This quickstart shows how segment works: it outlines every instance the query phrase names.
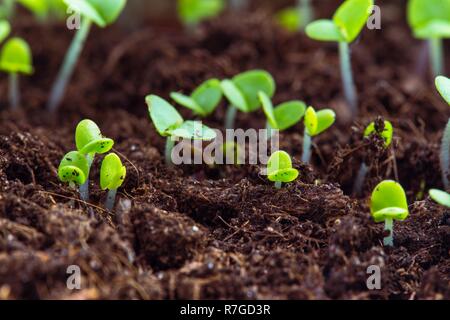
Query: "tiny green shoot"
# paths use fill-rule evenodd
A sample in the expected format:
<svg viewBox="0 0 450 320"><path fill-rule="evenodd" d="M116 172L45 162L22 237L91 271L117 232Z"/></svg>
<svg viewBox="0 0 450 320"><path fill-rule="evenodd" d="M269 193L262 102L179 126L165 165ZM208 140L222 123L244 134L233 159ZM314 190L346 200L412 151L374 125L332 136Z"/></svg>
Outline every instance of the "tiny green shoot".
<svg viewBox="0 0 450 320"><path fill-rule="evenodd" d="M450 194L444 191L436 189L430 189L429 192L430 197L436 202L439 204L448 208L450 208Z"/></svg>
<svg viewBox="0 0 450 320"><path fill-rule="evenodd" d="M450 38L450 0L409 0L408 5L408 21L413 31L414 36L419 39L424 39L428 41L430 50L431 66L434 77L444 73L445 65L444 67L443 38Z"/></svg>
<svg viewBox="0 0 450 320"><path fill-rule="evenodd" d="M271 99L267 95L267 94L261 91L258 95L262 105L262 107L267 119L267 123L266 127L268 132L268 138L270 138L272 134L272 129L275 129L281 131L287 130L299 122L303 117L305 113L306 107L305 103L301 101L291 101L285 102L279 105L274 108Z"/></svg>
<svg viewBox="0 0 450 320"><path fill-rule="evenodd" d="M64 156L60 163L58 170L58 175L59 179L63 182L67 182L71 188L75 188L77 185L80 186L80 194L82 193L81 186L85 183L88 178L89 170L87 161L84 155L77 151L71 151Z"/></svg>
<svg viewBox="0 0 450 320"><path fill-rule="evenodd" d="M310 162L311 155L311 151L312 137L319 135L325 131L334 124L336 116L335 112L330 109L324 109L316 112L313 107L309 106L305 113L304 122L305 127L303 143L303 150L302 161L306 163Z"/></svg>
<svg viewBox="0 0 450 320"><path fill-rule="evenodd" d="M100 183L102 190L108 190L107 201L106 199L105 207L107 210L112 211L114 207L117 191L117 190L123 183L126 176L126 167L122 165L120 158L114 153L110 153L103 159L101 167L100 176Z"/></svg>
<svg viewBox="0 0 450 320"><path fill-rule="evenodd" d="M203 21L215 17L221 13L225 6L224 0L178 0L177 7L179 16L181 20L186 26L189 30L193 28Z"/></svg>
<svg viewBox="0 0 450 320"><path fill-rule="evenodd" d="M292 167L292 163L290 155L284 151L275 151L271 156L268 161L267 166L267 173L269 181L275 182L275 188L280 189L283 183L288 183L296 180L299 174L298 170Z"/></svg>
<svg viewBox="0 0 450 320"><path fill-rule="evenodd" d="M80 187L80 191L82 200L87 201L89 200L89 173L96 154L103 154L109 152L112 148L114 144L113 140L105 137L102 135L100 130L96 123L89 119L85 119L80 122L77 126L75 136L76 143L77 149L80 153L84 155L87 161L88 165L88 176L84 184Z"/></svg>
<svg viewBox="0 0 450 320"><path fill-rule="evenodd" d="M237 110L246 113L253 112L257 110L262 106L259 97L259 92L263 92L270 98L272 98L275 92L275 82L272 76L267 71L259 70L252 70L237 75L230 80L228 79L222 81L221 86L224 94L230 104L227 111L225 123L225 129L233 129Z"/></svg>
<svg viewBox="0 0 450 320"><path fill-rule="evenodd" d="M172 152L175 142L179 138L193 140L202 140L207 141L215 139L216 135L215 131L197 121L185 121L175 108L165 100L155 95L149 95L145 98L148 108L150 117L156 129L161 136L166 137L165 161L167 165L172 165Z"/></svg>
<svg viewBox="0 0 450 320"><path fill-rule="evenodd" d="M341 73L344 91L347 102L352 112L353 116L357 115L358 100L352 72L349 44L353 42L359 35L366 23L371 13L373 5L373 0L345 0L334 14L332 20L324 19L314 21L306 26L306 34L312 39L320 41L329 41L339 43Z"/></svg>
<svg viewBox="0 0 450 320"><path fill-rule="evenodd" d="M450 119L449 119L443 134L441 145L440 156L440 160L443 182L446 189L448 189L450 185L448 177L450 166ZM450 105L450 79L443 76L438 76L435 81L435 84L438 91L447 103Z"/></svg>
<svg viewBox="0 0 450 320"><path fill-rule="evenodd" d="M6 42L0 53L0 70L9 73L9 93L10 105L12 109L16 109L20 103L19 78L19 74L29 75L33 73L32 58L31 50L28 44L23 39L15 37L17 38L12 38Z"/></svg>
<svg viewBox="0 0 450 320"><path fill-rule="evenodd" d="M66 88L72 74L90 30L93 23L102 28L103 28L115 22L124 8L127 0L65 0L65 3L73 10L81 14L82 18L80 27L77 31L64 60L63 64L59 72L56 80L52 88L47 108L52 112L56 110L62 101Z"/></svg>
<svg viewBox="0 0 450 320"><path fill-rule="evenodd" d="M222 98L222 90L220 85L220 81L216 79L211 79L206 81L193 91L191 95L187 96L180 93L174 92L171 93L171 98L180 105L181 105L193 111L194 115L205 117L213 113L219 104Z"/></svg>
<svg viewBox="0 0 450 320"><path fill-rule="evenodd" d="M276 14L276 19L280 25L289 31L293 32L302 30L312 21L313 17L313 11L310 0L297 0L297 6L293 7L289 7L281 10Z"/></svg>
<svg viewBox="0 0 450 320"><path fill-rule="evenodd" d="M393 127L390 121L386 121L382 122L383 126L382 129L378 127L376 122L374 121L368 125L364 131L364 139L372 135L379 135L385 141L384 146L387 149L391 145L393 137ZM361 194L366 176L369 171L369 167L364 161L360 167L356 179L354 186L353 192L358 195Z"/></svg>
<svg viewBox="0 0 450 320"><path fill-rule="evenodd" d="M391 180L385 180L378 184L372 193L370 207L372 216L377 223L381 222L385 222L385 230L389 232L389 235L385 237L383 242L385 246L394 246L393 221L397 220L403 221L408 217L409 213L405 191L399 183Z"/></svg>

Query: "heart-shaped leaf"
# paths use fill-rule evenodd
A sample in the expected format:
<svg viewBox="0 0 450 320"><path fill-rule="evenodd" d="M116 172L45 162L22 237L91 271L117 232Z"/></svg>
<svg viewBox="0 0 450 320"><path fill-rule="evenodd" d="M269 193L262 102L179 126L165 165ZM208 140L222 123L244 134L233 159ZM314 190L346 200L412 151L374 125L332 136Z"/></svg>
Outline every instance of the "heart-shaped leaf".
<svg viewBox="0 0 450 320"><path fill-rule="evenodd" d="M73 151L66 154L62 160L59 166L58 171L58 175L59 179L63 182L71 182L80 185L84 184L87 179L89 172L88 163L84 155L77 151Z"/></svg>
<svg viewBox="0 0 450 320"><path fill-rule="evenodd" d="M172 99L180 105L181 105L193 111L196 115L205 116L206 116L203 109L202 109L194 99L188 96L176 92L172 92L170 95Z"/></svg>
<svg viewBox="0 0 450 320"><path fill-rule="evenodd" d="M373 4L373 0L345 0L337 10L333 17L334 22L339 29L341 34L347 43L353 42L359 34L365 25L372 11Z"/></svg>
<svg viewBox="0 0 450 320"><path fill-rule="evenodd" d="M111 153L106 156L102 162L100 174L100 183L102 190L115 190L119 188L123 183L126 176L126 167L122 165L122 163L120 159L115 153Z"/></svg>
<svg viewBox="0 0 450 320"><path fill-rule="evenodd" d="M267 166L267 171L268 179L273 182L282 182L286 183L295 180L299 176L298 170L292 168L292 162L289 154L284 151L275 151L271 156L268 161Z"/></svg>
<svg viewBox="0 0 450 320"><path fill-rule="evenodd" d="M320 20L314 21L307 25L305 31L308 37L315 40L322 41L340 42L345 40L339 29L336 24L331 20L324 19Z"/></svg>
<svg viewBox="0 0 450 320"><path fill-rule="evenodd" d="M377 223L383 221L387 218L390 218L398 220L405 220L409 213L406 195L405 192L400 184L391 180L385 180L378 184L375 188L372 194L370 206L372 215ZM397 209L393 209L391 208L399 208Z"/></svg>
<svg viewBox="0 0 450 320"><path fill-rule="evenodd" d="M106 138L102 135L100 130L96 123L89 119L85 119L80 122L77 126L75 135L76 145L79 152L85 155L87 154L96 153L102 154L110 151L114 144L114 142L112 139Z"/></svg>
<svg viewBox="0 0 450 320"><path fill-rule="evenodd" d="M6 42L0 53L0 70L10 73L21 73L29 75L33 73L32 58L31 50L28 44L22 39L17 37L11 39Z"/></svg>
<svg viewBox="0 0 450 320"><path fill-rule="evenodd" d="M242 92L237 87L232 80L224 80L222 81L221 82L221 87L223 91L224 94L231 104L238 109L243 112L249 112L249 108L245 98Z"/></svg>
<svg viewBox="0 0 450 320"><path fill-rule="evenodd" d="M155 95L150 95L146 97L146 102L148 106L150 116L154 125L156 129L160 135L165 137L171 135L170 132L175 129L182 125L184 120L175 108L163 99Z"/></svg>
<svg viewBox="0 0 450 320"><path fill-rule="evenodd" d="M204 116L211 114L216 108L220 102L222 98L222 90L220 85L220 81L217 79L210 79L201 85L192 93L191 98L202 108Z"/></svg>
<svg viewBox="0 0 450 320"><path fill-rule="evenodd" d="M265 93L269 98L273 97L275 90L275 82L272 76L267 72L263 70L252 70L240 74L234 77L232 81L242 94L246 102L247 108L247 112L252 112L258 109L261 105L258 95L260 91Z"/></svg>
<svg viewBox="0 0 450 320"><path fill-rule="evenodd" d="M408 21L415 34L418 38L430 38L439 35L439 37L448 37L448 25L450 22L450 0L409 0L407 9Z"/></svg>
<svg viewBox="0 0 450 320"><path fill-rule="evenodd" d="M282 131L287 129L293 126L299 122L303 117L305 113L306 106L303 102L299 101L289 101L279 105L275 108L274 113L275 118L278 125L278 129Z"/></svg>

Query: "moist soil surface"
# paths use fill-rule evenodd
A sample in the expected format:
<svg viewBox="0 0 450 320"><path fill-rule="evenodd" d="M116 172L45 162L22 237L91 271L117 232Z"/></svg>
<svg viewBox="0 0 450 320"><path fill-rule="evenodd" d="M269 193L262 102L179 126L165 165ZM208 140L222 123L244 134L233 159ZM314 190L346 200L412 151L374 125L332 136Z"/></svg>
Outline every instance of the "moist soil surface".
<svg viewBox="0 0 450 320"><path fill-rule="evenodd" d="M19 111L8 111L6 76L0 82L1 101L0 124L0 298L5 299L440 299L450 299L450 213L429 199L427 192L430 187L442 188L438 156L441 135L450 111L437 94L427 68L423 44L413 39L405 22L403 1L384 1L381 30L366 30L352 46L353 66L360 99L359 117L351 122L342 96L337 45L311 41L301 34L290 34L273 25L270 12L259 10L239 14L226 13L216 20L201 25L196 33L186 34L183 29L171 23L154 24L147 18L137 28L118 25L102 30L95 28L90 36L60 110L53 117L44 110L48 93L73 34L62 24L39 25L24 13L14 23L14 32L30 41L34 56L35 72L31 78L21 78L22 105ZM225 78L253 68L267 69L278 82L274 103L298 98L318 108L332 107L338 113L337 122L329 131L315 138L312 165L301 163L303 125L299 124L281 135L281 148L292 154L300 178L278 190L260 173L262 167L249 165L208 167L200 165L167 167L164 163L164 139L158 136L149 119L144 97L151 92L167 98L171 91L188 92L210 77ZM63 155L74 148L74 128L83 117L97 122L105 135L116 140L114 151L121 155L128 172L126 181L119 191L115 212L104 211L105 194L98 186L100 157L96 158L91 175L91 197L89 205L80 201L78 193L58 180L57 167ZM371 190L383 179L398 179L407 192L411 213L406 221L394 223L395 248L383 247L383 224L376 224L371 217L368 202ZM396 129L393 147L386 152L377 138L361 139L364 126L379 117L390 120ZM264 128L265 120L263 112L237 115L237 128ZM362 195L352 194L353 183L362 161L366 161L371 168ZM66 285L69 265L79 265L82 274L81 290L69 291ZM381 267L381 290L368 290L366 283L370 264ZM222 128L226 107L224 103L204 122L211 127ZM330 17L337 5L335 1L317 7L317 17ZM186 118L193 118L189 111L179 109Z"/></svg>

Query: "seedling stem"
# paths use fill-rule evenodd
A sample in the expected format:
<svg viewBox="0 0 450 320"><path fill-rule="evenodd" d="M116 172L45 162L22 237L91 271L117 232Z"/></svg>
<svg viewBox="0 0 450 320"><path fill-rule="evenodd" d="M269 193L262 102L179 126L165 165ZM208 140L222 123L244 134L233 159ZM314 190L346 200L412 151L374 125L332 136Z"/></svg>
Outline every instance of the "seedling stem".
<svg viewBox="0 0 450 320"><path fill-rule="evenodd" d="M448 176L448 172L450 164L450 120L449 120L444 131L441 147L441 158L440 156L442 171L442 176L445 188L448 189L450 184L449 181Z"/></svg>
<svg viewBox="0 0 450 320"><path fill-rule="evenodd" d="M105 204L105 208L110 211L112 211L114 207L117 191L117 189L113 189L108 191L107 198Z"/></svg>
<svg viewBox="0 0 450 320"><path fill-rule="evenodd" d="M341 72L344 90L345 96L353 116L355 116L357 112L357 103L358 105L356 90L353 78L350 55L350 51L349 44L344 41L339 41L340 60Z"/></svg>
<svg viewBox="0 0 450 320"><path fill-rule="evenodd" d="M363 162L361 165L357 175L353 191L354 194L361 194L364 182L367 175L369 171L369 167Z"/></svg>
<svg viewBox="0 0 450 320"><path fill-rule="evenodd" d="M313 15L310 0L298 0L298 7L300 11L301 19L302 20L300 25L302 29L313 20Z"/></svg>
<svg viewBox="0 0 450 320"><path fill-rule="evenodd" d="M440 38L431 38L429 41L432 68L434 78L445 73L443 71L444 67L444 63L443 46L442 39Z"/></svg>
<svg viewBox="0 0 450 320"><path fill-rule="evenodd" d="M311 146L312 140L311 136L307 133L306 129L305 129L303 141L303 151L302 160L304 163L308 163L310 162L311 154Z"/></svg>
<svg viewBox="0 0 450 320"><path fill-rule="evenodd" d="M10 73L9 78L9 95L11 107L13 110L17 109L20 103L19 83L18 74L16 73Z"/></svg>
<svg viewBox="0 0 450 320"><path fill-rule="evenodd" d="M237 115L237 109L235 106L231 105L230 105L227 110L226 116L225 129L232 129L234 128L236 113Z"/></svg>
<svg viewBox="0 0 450 320"><path fill-rule="evenodd" d="M81 185L79 189L81 201L82 200L88 203L89 199L89 175L90 171L95 155L93 154L87 154L85 157L87 161L88 165L88 175L85 183Z"/></svg>
<svg viewBox="0 0 450 320"><path fill-rule="evenodd" d="M166 140L165 153L165 160L167 165L170 166L173 164L172 161L172 151L174 147L175 143L175 142L171 136L168 136Z"/></svg>
<svg viewBox="0 0 450 320"><path fill-rule="evenodd" d="M280 181L276 181L275 184L275 188L277 189L281 189L282 185L282 182Z"/></svg>
<svg viewBox="0 0 450 320"><path fill-rule="evenodd" d="M57 79L52 89L49 102L47 108L52 112L56 110L59 106L65 93L66 87L72 75L77 62L85 42L90 30L92 23L90 19L83 17L80 28L77 32L73 40L63 63L63 65L57 77Z"/></svg>
<svg viewBox="0 0 450 320"><path fill-rule="evenodd" d="M385 225L384 229L385 231L389 231L389 235L385 237L384 236L383 242L384 246L389 246L393 247L394 243L393 242L393 219L391 218L386 218L385 221Z"/></svg>

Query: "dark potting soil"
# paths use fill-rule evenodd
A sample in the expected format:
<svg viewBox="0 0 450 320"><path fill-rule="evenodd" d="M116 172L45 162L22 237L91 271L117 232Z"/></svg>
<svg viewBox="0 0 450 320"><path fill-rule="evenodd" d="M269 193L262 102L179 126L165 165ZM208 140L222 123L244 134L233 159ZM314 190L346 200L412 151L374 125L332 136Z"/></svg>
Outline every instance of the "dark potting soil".
<svg viewBox="0 0 450 320"><path fill-rule="evenodd" d="M22 108L15 112L7 111L7 100L2 98L0 117L0 299L49 298L118 299L450 299L450 213L426 197L429 187L442 188L438 158L439 141L450 111L437 94L420 56L424 44L412 39L405 22L403 1L390 1L382 6L383 13L382 30L365 30L359 40L352 45L354 71L360 99L360 114L354 122L349 122L342 94L336 45L311 41L301 34L287 34L272 23L270 13L262 11L223 15L219 19L203 24L196 34L186 35L180 28L156 27L149 20L135 29L128 30L114 26L104 30L94 29L83 53L61 109L53 118L44 110L50 87L72 36L62 25L38 25L28 17L15 20L14 32L31 42L36 72L32 77L21 79ZM267 69L277 81L275 103L298 98L318 108L330 107L338 111L337 123L327 132L316 138L311 167L301 163L302 124L281 134L281 148L294 156L294 165L300 172L299 179L277 191L260 173L261 166L187 166L167 167L163 160L164 140L158 136L149 120L144 98L150 92L167 98L170 91L188 92L204 80L213 77L224 78L252 68ZM117 209L113 214L101 209L106 195L98 187L98 156L91 177L91 201L89 205L80 202L77 193L57 179L57 167L63 155L74 148L74 128L83 117L97 122L105 135L116 140L115 149L123 158L128 171L126 182L120 190ZM368 200L371 190L380 180L398 178L407 192L410 205L410 218L395 224L395 248L382 247L383 225L374 223L369 213ZM390 120L396 129L393 149L385 152L377 138L362 140L362 128L379 117ZM371 169L362 195L352 195L353 182L362 161L366 161ZM264 128L264 114L260 112L238 115L237 128ZM82 291L71 291L66 288L67 268L78 264L82 275ZM381 290L368 290L366 283L369 265L381 266ZM205 122L212 127L222 128L225 107L225 103ZM319 17L329 17L338 4L331 2L317 8ZM6 97L7 80L2 76L0 91ZM179 109L185 117L193 117L188 111Z"/></svg>

